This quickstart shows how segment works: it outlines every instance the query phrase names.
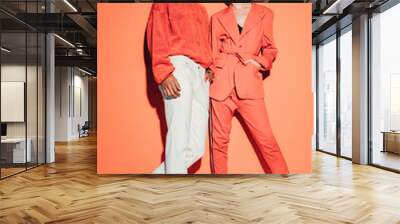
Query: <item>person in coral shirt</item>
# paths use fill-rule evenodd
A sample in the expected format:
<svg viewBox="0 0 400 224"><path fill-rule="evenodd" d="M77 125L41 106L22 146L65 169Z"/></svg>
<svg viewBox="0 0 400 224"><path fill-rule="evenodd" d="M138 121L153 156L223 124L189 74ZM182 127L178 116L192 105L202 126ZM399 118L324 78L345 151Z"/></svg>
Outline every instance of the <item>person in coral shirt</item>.
<svg viewBox="0 0 400 224"><path fill-rule="evenodd" d="M212 57L209 33L209 21L206 9L198 3L153 3L147 26L147 43L151 57L153 74L163 96L168 130L165 147L165 161L152 173L159 174L186 174L189 167L202 157L205 147L205 138L207 133L209 101L209 81L212 77Z"/></svg>

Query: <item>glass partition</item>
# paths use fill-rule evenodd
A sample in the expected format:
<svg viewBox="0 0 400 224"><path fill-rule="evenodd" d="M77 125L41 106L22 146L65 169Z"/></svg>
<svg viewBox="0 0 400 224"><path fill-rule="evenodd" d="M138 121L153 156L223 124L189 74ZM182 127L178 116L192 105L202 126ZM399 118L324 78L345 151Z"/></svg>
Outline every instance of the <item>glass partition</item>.
<svg viewBox="0 0 400 224"><path fill-rule="evenodd" d="M331 153L336 153L336 83L336 75L336 36L333 36L319 45L318 50L318 123L318 149L324 151Z"/></svg>
<svg viewBox="0 0 400 224"><path fill-rule="evenodd" d="M0 85L1 93L1 123L2 129L1 146L1 174L3 178L25 170L27 162L31 162L31 152L27 143L26 100L27 87L26 82L27 69L26 62L27 58L26 45L26 32L14 32L4 33L1 34L1 87Z"/></svg>
<svg viewBox="0 0 400 224"><path fill-rule="evenodd" d="M45 46L46 43L45 34L25 23L15 18L13 15L17 17L22 16L26 13L43 13L44 1L0 1L0 7L14 10L14 13L8 13L0 12L0 43L1 51L0 64L1 68L0 79L1 83L0 90L1 95L0 100L1 141L0 148L0 179L4 178L36 166L45 163L45 61L46 57Z"/></svg>

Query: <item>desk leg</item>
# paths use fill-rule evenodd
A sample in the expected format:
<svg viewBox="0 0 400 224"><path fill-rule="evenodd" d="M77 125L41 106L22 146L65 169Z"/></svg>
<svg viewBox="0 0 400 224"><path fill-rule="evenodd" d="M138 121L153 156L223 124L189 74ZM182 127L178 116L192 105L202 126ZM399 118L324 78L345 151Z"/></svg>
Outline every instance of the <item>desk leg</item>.
<svg viewBox="0 0 400 224"><path fill-rule="evenodd" d="M386 152L386 135L387 134L383 133L383 150L380 152Z"/></svg>

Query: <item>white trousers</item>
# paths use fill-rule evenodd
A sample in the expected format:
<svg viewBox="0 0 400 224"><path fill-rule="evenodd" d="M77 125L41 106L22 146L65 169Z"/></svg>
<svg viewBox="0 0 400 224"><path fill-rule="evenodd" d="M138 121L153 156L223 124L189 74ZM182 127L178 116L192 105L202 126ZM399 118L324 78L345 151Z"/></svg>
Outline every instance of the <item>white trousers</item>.
<svg viewBox="0 0 400 224"><path fill-rule="evenodd" d="M181 87L180 97L174 99L169 97L164 96L164 102L166 119L168 130L166 138L165 161L152 173L157 174L187 174L187 169L203 156L205 148L206 135L208 126L209 90L209 81L205 81L205 69L186 56L171 56L170 59L175 68L173 75L178 81Z"/></svg>

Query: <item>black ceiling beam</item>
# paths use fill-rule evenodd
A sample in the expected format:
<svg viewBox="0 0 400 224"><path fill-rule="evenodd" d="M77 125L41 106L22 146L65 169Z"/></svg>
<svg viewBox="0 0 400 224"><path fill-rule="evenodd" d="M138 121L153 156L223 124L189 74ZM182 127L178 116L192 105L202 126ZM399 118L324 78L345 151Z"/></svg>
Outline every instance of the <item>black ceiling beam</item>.
<svg viewBox="0 0 400 224"><path fill-rule="evenodd" d="M31 26L35 27L39 30L49 32L72 31L77 31L81 30L81 27L77 24L70 18L69 19L68 14L60 13L47 13L41 14L33 13L29 13L27 14L23 14L19 16L17 15L20 19L24 19L26 15L26 23L30 24Z"/></svg>
<svg viewBox="0 0 400 224"><path fill-rule="evenodd" d="M21 31L25 32L26 27L25 25L15 21L14 19L8 18L3 18L5 19L0 19L1 27L2 32L13 31L13 32L17 31Z"/></svg>
<svg viewBox="0 0 400 224"><path fill-rule="evenodd" d="M173 1L169 0L100 0L97 2L102 3L170 3ZM251 2L266 3L298 3L311 2L308 0L254 0ZM174 0L173 2L180 3L185 2L204 3L224 3L227 1L219 0ZM240 2L247 3L245 2L250 2L250 0L235 0L235 2L242 3Z"/></svg>
<svg viewBox="0 0 400 224"><path fill-rule="evenodd" d="M21 23L15 22L15 18L23 22L28 24L38 30L42 32L53 32L76 31L82 31L82 27L69 17L70 13L30 13L24 14L26 13L19 13L13 18L7 17L0 20L2 24L2 30L16 30L16 28L21 27L26 28L22 25L17 25Z"/></svg>
<svg viewBox="0 0 400 224"><path fill-rule="evenodd" d="M349 14L339 20L335 18L333 23L329 23L330 25L322 30L320 33L313 35L313 44L317 44L322 42L322 41L327 39L333 35L335 35L337 31L337 30L341 30L348 26L352 24L353 15Z"/></svg>
<svg viewBox="0 0 400 224"><path fill-rule="evenodd" d="M55 56L55 65L58 66L70 66L72 67L77 66L82 67L86 67L90 68L95 71L97 66L97 62L96 57L90 56Z"/></svg>
<svg viewBox="0 0 400 224"><path fill-rule="evenodd" d="M97 10L95 6L96 5L91 4L93 3L88 0L86 0L86 2L93 10L93 11L97 12Z"/></svg>

